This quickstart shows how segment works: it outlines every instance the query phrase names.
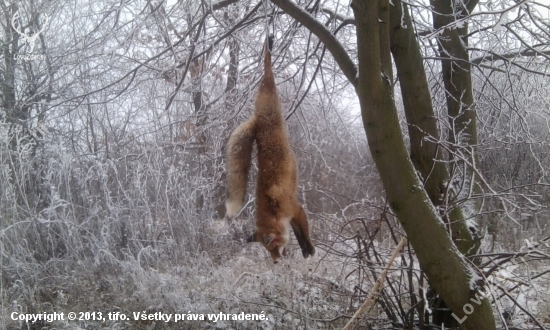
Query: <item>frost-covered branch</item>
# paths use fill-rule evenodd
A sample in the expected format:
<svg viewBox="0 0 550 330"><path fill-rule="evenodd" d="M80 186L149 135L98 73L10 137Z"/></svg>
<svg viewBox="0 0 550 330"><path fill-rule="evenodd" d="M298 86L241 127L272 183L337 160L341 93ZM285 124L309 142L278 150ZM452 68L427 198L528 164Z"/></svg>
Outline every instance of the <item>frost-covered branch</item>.
<svg viewBox="0 0 550 330"><path fill-rule="evenodd" d="M270 0L290 16L297 20L312 32L320 39L330 52L340 67L342 71L350 83L355 87L357 82L356 83L357 68L342 45L329 30L306 11L289 0Z"/></svg>

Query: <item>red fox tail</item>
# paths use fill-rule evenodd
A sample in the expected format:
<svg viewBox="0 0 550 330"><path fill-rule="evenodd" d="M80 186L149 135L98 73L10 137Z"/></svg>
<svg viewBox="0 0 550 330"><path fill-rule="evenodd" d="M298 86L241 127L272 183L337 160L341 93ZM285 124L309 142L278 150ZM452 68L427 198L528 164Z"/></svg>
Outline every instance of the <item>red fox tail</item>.
<svg viewBox="0 0 550 330"><path fill-rule="evenodd" d="M227 217L232 218L240 211L243 206L248 180L248 175L251 164L252 151L256 127L254 116L252 118L238 126L231 135L228 144L227 152L228 184L229 196L226 202L226 213Z"/></svg>

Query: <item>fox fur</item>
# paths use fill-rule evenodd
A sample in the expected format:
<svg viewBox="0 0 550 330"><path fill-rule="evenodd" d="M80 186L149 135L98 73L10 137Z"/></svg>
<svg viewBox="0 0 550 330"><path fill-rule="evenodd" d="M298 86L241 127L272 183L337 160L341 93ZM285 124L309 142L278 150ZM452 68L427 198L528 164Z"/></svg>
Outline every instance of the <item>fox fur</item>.
<svg viewBox="0 0 550 330"><path fill-rule="evenodd" d="M256 232L247 240L251 242L261 242L270 253L275 264L285 253L285 248L289 241L290 226L292 227L303 254L304 259L315 254L315 250L310 238L306 214L297 199L297 168L295 158L290 146L289 139L278 96L271 64L271 38L266 46L264 53L264 74L255 101L255 110L252 116L234 130L230 137L227 147L229 197L226 201L226 213L229 218L234 217L242 208L246 190L254 141L257 145L258 173L256 192Z"/></svg>

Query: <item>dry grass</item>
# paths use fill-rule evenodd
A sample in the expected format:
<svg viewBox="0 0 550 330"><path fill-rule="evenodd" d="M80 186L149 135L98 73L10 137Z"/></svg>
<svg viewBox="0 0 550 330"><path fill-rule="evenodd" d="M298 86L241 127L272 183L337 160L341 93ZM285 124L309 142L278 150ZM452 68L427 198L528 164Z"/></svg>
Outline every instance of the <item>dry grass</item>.
<svg viewBox="0 0 550 330"><path fill-rule="evenodd" d="M115 160L88 156L77 157L65 151L63 145L38 146L18 141L19 149L11 150L10 143L19 135L0 134L0 223L1 329L247 329L340 329L362 302L395 246L394 236L399 236L395 218L379 216L385 208L383 198L375 202L365 200L345 203L347 198L320 189L303 196L311 209L317 206L327 210L308 214L318 254L304 261L295 242L289 257L275 266L263 247L243 243L253 226L251 220L229 224L211 218L220 186L183 167L176 169L161 151L128 146L128 153L138 153L133 163L126 156ZM421 296L420 289L427 286L416 267L414 253L403 252L389 278L379 304L368 315L368 322L382 326L401 327L411 308ZM185 321L180 323L133 320L133 312L206 315L214 313L265 313L268 321ZM129 320L108 319L103 322L87 320L29 324L11 320L11 312L26 313L78 312L124 313ZM529 266L518 261L518 272L531 288L514 297L545 300L543 296L545 276L529 283ZM542 304L532 309L542 318L547 317L547 309ZM514 308L516 323L528 320L522 312ZM339 208L331 212L327 200L331 200ZM547 265L538 265L537 273L545 272ZM213 168L201 168L206 173Z"/></svg>

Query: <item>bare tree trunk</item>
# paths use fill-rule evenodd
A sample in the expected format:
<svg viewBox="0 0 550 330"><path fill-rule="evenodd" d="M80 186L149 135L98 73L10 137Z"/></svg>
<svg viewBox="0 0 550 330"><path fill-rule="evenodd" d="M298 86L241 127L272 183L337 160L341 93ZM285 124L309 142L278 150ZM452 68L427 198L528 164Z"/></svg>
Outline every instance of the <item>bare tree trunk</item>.
<svg viewBox="0 0 550 330"><path fill-rule="evenodd" d="M476 114L471 74L471 66L468 52L466 48L468 43L467 37L468 25L466 21L460 23L456 21L462 18L474 9L478 2L477 0L464 1L444 0L431 0L434 28L442 31L439 35L439 54L441 58L442 76L444 84L450 130L449 135L449 141L453 147L449 155L452 166L450 170L454 177L450 179L459 183L451 183L450 195L445 198L450 199L455 199L457 194L469 197L472 193L479 194L481 190L478 184L478 175L475 170L479 160L473 148L478 144ZM481 205L480 199L476 199L467 206L471 211L466 216L473 216L479 209ZM480 244L478 235L475 226L471 226L475 243L474 249L471 254L475 254ZM465 162L466 166L457 165ZM462 168L466 169L460 173Z"/></svg>
<svg viewBox="0 0 550 330"><path fill-rule="evenodd" d="M443 214L445 210L442 206L447 200L445 196L450 176L444 160L443 148L439 145L440 138L435 113L432 105L430 92L423 64L422 56L416 39L407 5L398 1L391 9L391 49L397 69L408 127L411 149L411 159L415 167L422 176L425 188L432 202L446 218L447 222L450 226L453 240L463 254L470 255L476 252L474 239L464 220L461 208L455 208L447 215ZM400 26L403 20L404 26Z"/></svg>
<svg viewBox="0 0 550 330"><path fill-rule="evenodd" d="M226 85L224 92L225 96L224 110L229 113L235 106L236 98L238 90L237 87L239 60L239 42L232 38L229 41L229 52L230 60ZM219 218L223 218L226 216L225 197L226 187L222 184L217 187L216 198L216 203L220 202L216 208L217 213ZM224 171L219 181L222 183L227 182L226 177L227 172ZM232 25L234 20L229 18L227 14L226 18Z"/></svg>
<svg viewBox="0 0 550 330"><path fill-rule="evenodd" d="M380 174L389 203L402 225L417 254L421 267L425 271L430 283L444 299L452 310L468 329L496 329L491 307L488 300L480 297L477 286L481 279L452 242L442 221L421 182L409 157L401 132L396 108L392 98L390 82L381 75L381 63L379 29L384 28L378 18L378 2L365 2L356 0L351 3L356 20L358 47L359 75L356 90L360 101L364 126L373 158ZM471 303L471 299L479 301L479 305L467 316L464 306Z"/></svg>
<svg viewBox="0 0 550 330"><path fill-rule="evenodd" d="M476 115L471 74L471 68L467 49L467 38L468 26L465 21L462 27L455 27L456 20L462 18L475 7L478 1L457 2L450 0L432 0L434 28L442 30L439 36L439 55L441 59L442 75L445 91L450 131L448 136L452 147L449 154L452 177L450 182L449 193L444 199L448 202L462 195L462 197L481 192L475 169L478 159L473 147L477 144L477 132ZM463 236L467 233L470 238L462 252L471 255L476 254L480 245L480 241L476 226L460 226L463 222L464 217L462 211L456 206L451 212L448 221L452 225L455 242L464 240ZM446 307L445 302L439 302L435 304L440 304L439 309L434 311L434 322L448 326L456 325ZM468 202L466 206L470 210L466 216L472 217L479 209L481 205L479 199ZM465 162L465 166L458 165Z"/></svg>
<svg viewBox="0 0 550 330"><path fill-rule="evenodd" d="M20 49L19 45L20 35L7 22L3 26L5 40L2 44L3 68L0 72L1 98L1 106L5 114L5 119L9 126L9 147L12 152L10 156L10 170L11 179L18 188L17 193L17 203L27 211L34 209L42 210L48 206L48 193L41 176L42 166L40 157L36 157L40 143L40 133L32 127L43 119L42 109L38 108L43 101L49 102L51 98L51 88L45 93L38 93L38 83L31 72L32 68L27 64L18 62L15 57ZM16 173L21 173L22 162L20 157L23 150L30 151L29 158L32 163L32 170L28 172L25 178L18 177ZM3 12L2 16L5 22L11 21L13 13L17 12L19 8L16 3L9 5L2 1L0 5ZM29 25L38 30L40 24L38 19L39 15L34 15L34 20L29 22ZM22 72L27 73L26 79L18 81L16 76L18 65ZM35 120L31 121L31 113L33 108L37 109ZM16 87L19 83L19 90L21 95L16 95ZM52 72L48 62L49 74Z"/></svg>

